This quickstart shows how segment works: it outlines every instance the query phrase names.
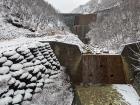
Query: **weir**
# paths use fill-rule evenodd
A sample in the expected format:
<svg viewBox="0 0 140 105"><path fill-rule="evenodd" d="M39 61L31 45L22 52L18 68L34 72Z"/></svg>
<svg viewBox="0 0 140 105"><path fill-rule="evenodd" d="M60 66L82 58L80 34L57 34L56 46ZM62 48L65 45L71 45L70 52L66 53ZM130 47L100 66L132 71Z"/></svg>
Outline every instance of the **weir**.
<svg viewBox="0 0 140 105"><path fill-rule="evenodd" d="M66 69L67 73L70 75L72 83L74 84L75 90L75 98L74 103L77 103L77 105L105 105L102 103L107 103L107 105L119 105L114 103L115 98L119 103L123 105L127 105L127 104L123 102L122 94L118 93L116 88L115 90L114 87L120 87L124 88L124 91L128 92L128 88L130 89L130 93L136 90L139 94L139 84L137 78L134 77L140 72L138 70L136 74L136 72L129 67L133 64L131 64L130 60L128 60L129 56L129 54L131 54L135 52L139 53L138 47L138 43L135 43L131 45L125 45L124 49L120 55L112 55L104 54L98 55L87 53L84 54L80 52L79 48L77 46L73 45L66 44L58 42L50 42L51 47L62 65L67 68ZM102 100L101 104L100 101L97 101L94 99L100 99ZM128 47L132 46L130 47L135 46L133 50ZM126 50L131 50L127 52ZM111 100L108 98L112 98ZM137 100L135 101L138 103ZM135 104L138 105L140 105L139 104ZM91 102L90 104L88 103Z"/></svg>

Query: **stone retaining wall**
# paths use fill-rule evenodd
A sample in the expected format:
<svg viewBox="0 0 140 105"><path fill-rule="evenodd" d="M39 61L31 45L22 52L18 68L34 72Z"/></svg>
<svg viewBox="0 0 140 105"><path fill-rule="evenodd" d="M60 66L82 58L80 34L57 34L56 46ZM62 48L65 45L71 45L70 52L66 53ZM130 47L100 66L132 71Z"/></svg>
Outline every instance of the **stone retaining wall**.
<svg viewBox="0 0 140 105"><path fill-rule="evenodd" d="M53 52L49 44L40 44L42 45L37 45L33 47L27 48L23 47L19 47L13 50L2 52L0 55L0 100L0 105L14 105L18 104L18 105L25 101L29 101L33 99L32 98L34 94L42 92L43 88L47 83L45 81L46 79L51 78L51 76L58 74L60 70L60 64Z"/></svg>

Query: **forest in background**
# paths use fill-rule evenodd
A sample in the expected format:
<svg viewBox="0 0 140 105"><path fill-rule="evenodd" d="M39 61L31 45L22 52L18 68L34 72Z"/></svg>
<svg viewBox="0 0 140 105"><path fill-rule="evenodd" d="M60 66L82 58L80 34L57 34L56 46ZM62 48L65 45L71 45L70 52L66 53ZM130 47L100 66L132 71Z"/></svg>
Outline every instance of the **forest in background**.
<svg viewBox="0 0 140 105"><path fill-rule="evenodd" d="M11 25L18 27L16 28L21 28L26 29L31 31L29 32L44 33L49 33L50 30L60 30L61 28L64 24L60 19L60 17L57 10L55 10L53 6L43 0L0 0L0 17L2 22L1 23L2 29L5 24L6 23L8 23L13 24ZM11 36L6 34L5 36ZM2 24L3 20L5 22ZM5 27L4 30L6 30ZM10 28L12 28L11 26ZM0 30L2 30L1 28ZM15 31L15 28L14 29Z"/></svg>

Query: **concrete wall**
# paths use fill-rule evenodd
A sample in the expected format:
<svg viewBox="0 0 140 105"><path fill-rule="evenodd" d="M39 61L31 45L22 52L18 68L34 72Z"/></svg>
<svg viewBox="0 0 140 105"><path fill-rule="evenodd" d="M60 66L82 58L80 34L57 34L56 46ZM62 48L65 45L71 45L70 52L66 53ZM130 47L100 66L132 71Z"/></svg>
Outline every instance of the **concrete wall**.
<svg viewBox="0 0 140 105"><path fill-rule="evenodd" d="M87 25L91 23L92 22L96 22L96 16L98 15L94 14L88 14L84 15L81 15L75 16L75 20L74 25Z"/></svg>
<svg viewBox="0 0 140 105"><path fill-rule="evenodd" d="M90 29L89 24L93 22L96 22L96 14L88 14L86 15L81 15L75 16L75 20L73 28L73 33L79 36L79 37L83 42L87 44L88 42L89 44L89 39L86 38L86 34L88 33Z"/></svg>
<svg viewBox="0 0 140 105"><path fill-rule="evenodd" d="M123 65L122 60L120 55L98 55L88 54L84 54L82 58L84 59L82 59L83 75L83 82L86 83L99 84L97 83L110 84L124 84L128 81L126 81L124 70L125 72Z"/></svg>
<svg viewBox="0 0 140 105"><path fill-rule="evenodd" d="M86 34L88 33L90 29L88 25L75 25L73 28L73 33L79 36L79 39L86 44L89 43L90 39L88 38L86 38Z"/></svg>
<svg viewBox="0 0 140 105"><path fill-rule="evenodd" d="M130 78L127 78L131 81L129 82L134 85L140 95L140 42L136 42L138 43L133 43L125 46L125 47L122 53L122 57L124 62L124 66L125 64L128 68L128 77Z"/></svg>
<svg viewBox="0 0 140 105"><path fill-rule="evenodd" d="M86 38L86 35L89 31L90 30L89 25L91 22L96 22L96 19L97 15L95 14L85 14L87 15L79 14L60 14L62 18L63 21L64 19L64 23L70 28L71 32L72 32L77 35L78 35L81 40L85 43L87 44L89 40L89 39Z"/></svg>
<svg viewBox="0 0 140 105"><path fill-rule="evenodd" d="M101 83L110 84L114 84L116 83L123 84L128 82L125 73L126 75L125 71L126 71L123 65L123 62L120 55L101 55L85 54L81 54L79 49L77 46L73 45L66 44L57 42L50 42L51 47L61 64L62 65L66 67L66 71L71 77L72 82L77 85L81 84L82 83L86 84L90 83L95 84Z"/></svg>
<svg viewBox="0 0 140 105"><path fill-rule="evenodd" d="M66 71L71 77L72 82L75 84L81 83L82 81L82 76L81 59L82 55L78 47L74 45L72 45L56 42L50 42L51 47L59 60L61 65L66 67Z"/></svg>

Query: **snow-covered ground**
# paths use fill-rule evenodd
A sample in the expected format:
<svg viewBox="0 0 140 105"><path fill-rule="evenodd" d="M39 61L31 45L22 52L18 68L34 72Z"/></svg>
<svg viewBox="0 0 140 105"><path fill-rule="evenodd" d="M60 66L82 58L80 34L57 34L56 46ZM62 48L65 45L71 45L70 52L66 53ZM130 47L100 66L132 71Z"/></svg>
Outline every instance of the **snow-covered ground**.
<svg viewBox="0 0 140 105"><path fill-rule="evenodd" d="M27 34L28 33L33 33L27 29L19 28L15 26L14 26L11 24L5 21L5 19L2 15L1 13L0 16L0 41L11 39L21 37L19 36L23 36Z"/></svg>
<svg viewBox="0 0 140 105"><path fill-rule="evenodd" d="M45 42L53 41L60 42L68 44L70 44L78 46L82 53L83 51L83 53L87 51L84 49L85 45L78 37L78 36L75 35L68 32L65 34L58 34L51 36L40 37L34 38L27 38L22 36L18 38L12 40L8 40L1 42L0 43L0 50L1 48L0 52L2 52L6 50L9 50L17 48L15 47L24 46L28 46L26 47L30 46L34 46L33 45L38 43L40 41L47 41Z"/></svg>
<svg viewBox="0 0 140 105"><path fill-rule="evenodd" d="M117 90L122 96L122 97L128 104L129 105L140 105L140 98L136 91L133 87L132 85L128 85L124 84L124 85L115 84L114 86L113 84L113 88Z"/></svg>

